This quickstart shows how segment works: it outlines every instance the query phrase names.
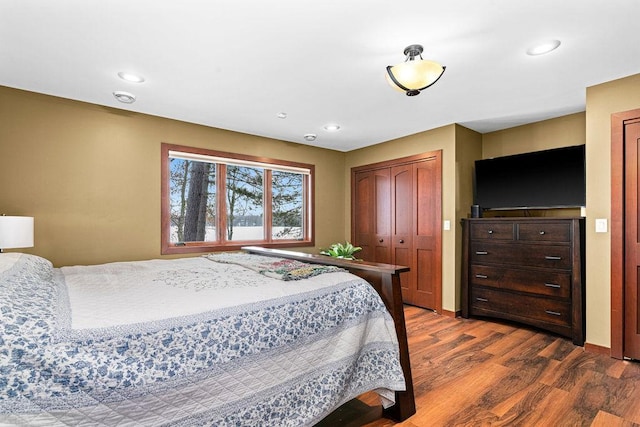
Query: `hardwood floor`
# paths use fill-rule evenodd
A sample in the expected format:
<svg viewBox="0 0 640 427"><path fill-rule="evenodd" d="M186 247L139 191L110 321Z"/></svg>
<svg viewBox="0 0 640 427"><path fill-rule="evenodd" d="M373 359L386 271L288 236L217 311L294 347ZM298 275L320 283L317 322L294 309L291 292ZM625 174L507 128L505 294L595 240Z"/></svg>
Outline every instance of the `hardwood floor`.
<svg viewBox="0 0 640 427"><path fill-rule="evenodd" d="M416 307L405 306L411 362L416 396L417 413L402 423L380 418L381 408L376 394L368 393L346 404L320 423L316 427L369 427L506 426L640 426L640 363L618 360L605 356L586 352L568 339L523 326L504 322L444 317Z"/></svg>

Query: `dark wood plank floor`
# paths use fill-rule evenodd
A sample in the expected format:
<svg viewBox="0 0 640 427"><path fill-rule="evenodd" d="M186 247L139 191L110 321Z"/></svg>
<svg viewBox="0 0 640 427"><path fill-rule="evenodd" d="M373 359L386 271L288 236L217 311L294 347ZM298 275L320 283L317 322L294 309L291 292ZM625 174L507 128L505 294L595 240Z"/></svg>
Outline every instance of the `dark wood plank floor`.
<svg viewBox="0 0 640 427"><path fill-rule="evenodd" d="M416 395L417 413L406 421L399 423L380 418L381 412L377 395L370 393L348 403L317 426L368 427L507 426L640 426L640 363L616 360L606 356L586 352L568 339L523 326L504 322L444 317L429 311L407 306L405 310L412 368Z"/></svg>

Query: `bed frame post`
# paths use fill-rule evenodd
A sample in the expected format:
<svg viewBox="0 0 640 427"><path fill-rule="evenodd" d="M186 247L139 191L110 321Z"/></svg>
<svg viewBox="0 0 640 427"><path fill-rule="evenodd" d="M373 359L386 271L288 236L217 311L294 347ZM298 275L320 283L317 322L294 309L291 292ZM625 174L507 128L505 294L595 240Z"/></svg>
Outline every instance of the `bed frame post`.
<svg viewBox="0 0 640 427"><path fill-rule="evenodd" d="M407 419L416 412L412 378L406 329L399 272L391 275L382 275L382 294L387 297L391 304L388 308L394 319L395 326L399 344L400 360L405 379L406 387L406 391L402 392L396 392L396 403L391 407L384 410L385 417L401 421Z"/></svg>
<svg viewBox="0 0 640 427"><path fill-rule="evenodd" d="M409 267L361 261L354 261L298 252L264 248L253 246L241 247L246 252L264 255L291 259L318 264L339 266L368 281L380 295L393 318L399 344L400 361L404 374L406 387L406 391L396 392L395 397L396 401L394 405L384 410L384 416L399 421L406 420L416 412L412 375L411 370L400 280L400 273L409 271Z"/></svg>

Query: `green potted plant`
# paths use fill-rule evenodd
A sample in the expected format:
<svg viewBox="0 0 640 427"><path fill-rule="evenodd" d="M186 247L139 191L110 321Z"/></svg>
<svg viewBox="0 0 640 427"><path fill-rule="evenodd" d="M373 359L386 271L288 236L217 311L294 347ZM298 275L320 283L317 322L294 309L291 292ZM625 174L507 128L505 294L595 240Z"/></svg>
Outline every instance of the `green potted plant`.
<svg viewBox="0 0 640 427"><path fill-rule="evenodd" d="M363 248L354 246L349 242L345 242L345 244L339 243L335 243L331 245L328 249L324 249L320 251L321 254L337 258L352 260L359 260L353 255L359 251Z"/></svg>

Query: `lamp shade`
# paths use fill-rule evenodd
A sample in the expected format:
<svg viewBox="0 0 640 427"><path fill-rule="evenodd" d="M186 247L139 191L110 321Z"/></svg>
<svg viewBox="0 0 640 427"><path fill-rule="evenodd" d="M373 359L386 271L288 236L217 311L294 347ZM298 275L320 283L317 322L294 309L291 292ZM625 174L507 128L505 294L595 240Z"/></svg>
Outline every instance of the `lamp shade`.
<svg viewBox="0 0 640 427"><path fill-rule="evenodd" d="M421 90L430 86L438 80L444 71L444 67L436 62L428 60L413 60L411 61L403 62L390 68L387 77L391 86L401 91L406 91L394 83L391 79L390 73L403 87L412 90Z"/></svg>
<svg viewBox="0 0 640 427"><path fill-rule="evenodd" d="M428 60L424 60L421 55L423 49L421 45L412 45L405 48L406 61L396 65L387 67L386 79L391 86L396 90L404 92L409 96L414 96L420 93L420 91L429 87L439 80L445 71L446 67L434 61Z"/></svg>
<svg viewBox="0 0 640 427"><path fill-rule="evenodd" d="M34 217L16 216L0 216L0 249L19 248L33 247L34 243Z"/></svg>

